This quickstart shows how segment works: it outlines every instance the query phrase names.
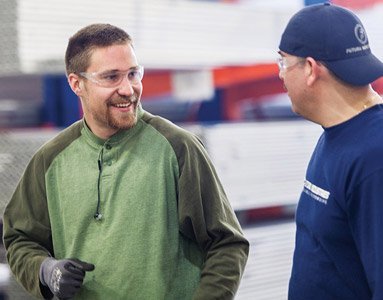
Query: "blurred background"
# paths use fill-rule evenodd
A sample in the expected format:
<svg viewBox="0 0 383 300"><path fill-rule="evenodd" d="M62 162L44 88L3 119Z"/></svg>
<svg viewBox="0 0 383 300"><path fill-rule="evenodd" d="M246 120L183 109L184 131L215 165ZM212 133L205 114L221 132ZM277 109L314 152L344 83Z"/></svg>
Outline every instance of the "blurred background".
<svg viewBox="0 0 383 300"><path fill-rule="evenodd" d="M145 68L142 103L145 110L165 117L200 136L207 148L251 246L249 261L236 299L286 299L294 240L294 214L309 157L322 130L320 126L309 123L291 112L289 100L278 77L277 52L281 34L290 17L303 6L325 1L283 0L118 0L111 1L91 0L49 0L0 0L0 211L1 215L26 165L33 154L42 144L82 116L79 102L67 84L64 68L64 54L69 37L82 27L92 23L110 23L126 30L133 38L138 60ZM383 41L382 30L383 0L335 0L331 2L351 8L361 19L365 26L373 53L383 60ZM0 299L31 299L14 280L8 269L3 247L0 247ZM373 82L374 89L383 95L383 79Z"/></svg>

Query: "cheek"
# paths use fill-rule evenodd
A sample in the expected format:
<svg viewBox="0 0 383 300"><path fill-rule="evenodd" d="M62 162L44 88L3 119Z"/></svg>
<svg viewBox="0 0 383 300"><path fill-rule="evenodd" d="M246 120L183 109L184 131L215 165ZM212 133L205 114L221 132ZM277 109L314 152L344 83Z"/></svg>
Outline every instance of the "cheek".
<svg viewBox="0 0 383 300"><path fill-rule="evenodd" d="M300 78L294 77L284 76L283 81L284 86L289 93L297 94L302 88L302 84L301 83Z"/></svg>
<svg viewBox="0 0 383 300"><path fill-rule="evenodd" d="M104 88L105 89L94 89L89 91L87 99L89 100L91 105L94 104L101 105L101 104L106 102L111 98L112 98L116 91Z"/></svg>
<svg viewBox="0 0 383 300"><path fill-rule="evenodd" d="M138 97L139 99L141 96L143 91L143 87L142 83L138 86L133 88L134 92Z"/></svg>

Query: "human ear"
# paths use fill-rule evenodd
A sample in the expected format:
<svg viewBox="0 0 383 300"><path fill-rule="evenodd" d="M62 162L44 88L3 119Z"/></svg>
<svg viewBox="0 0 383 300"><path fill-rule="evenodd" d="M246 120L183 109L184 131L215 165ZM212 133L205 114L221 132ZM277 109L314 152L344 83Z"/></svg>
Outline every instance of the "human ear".
<svg viewBox="0 0 383 300"><path fill-rule="evenodd" d="M307 85L311 86L319 79L321 72L321 64L319 63L314 59L310 57L307 57L306 60L305 73L307 77Z"/></svg>
<svg viewBox="0 0 383 300"><path fill-rule="evenodd" d="M77 96L81 96L82 92L81 82L78 75L73 73L72 73L68 75L68 82L72 90Z"/></svg>

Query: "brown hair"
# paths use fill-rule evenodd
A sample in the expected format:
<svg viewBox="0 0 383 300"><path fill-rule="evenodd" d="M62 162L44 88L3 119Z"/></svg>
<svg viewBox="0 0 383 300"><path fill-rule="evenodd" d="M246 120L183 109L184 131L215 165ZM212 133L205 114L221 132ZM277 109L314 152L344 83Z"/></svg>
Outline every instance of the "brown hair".
<svg viewBox="0 0 383 300"><path fill-rule="evenodd" d="M125 31L115 26L108 24L92 24L81 29L70 38L68 44L65 55L65 61L67 76L71 73L77 73L85 71L89 67L91 53L95 48L106 47L113 45L127 43L132 44L132 39Z"/></svg>

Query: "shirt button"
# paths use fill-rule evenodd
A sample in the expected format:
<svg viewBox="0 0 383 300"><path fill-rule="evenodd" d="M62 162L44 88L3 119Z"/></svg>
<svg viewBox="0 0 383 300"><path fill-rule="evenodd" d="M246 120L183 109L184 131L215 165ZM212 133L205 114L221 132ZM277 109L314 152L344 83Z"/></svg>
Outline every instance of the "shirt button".
<svg viewBox="0 0 383 300"><path fill-rule="evenodd" d="M109 144L106 144L105 147L108 151L109 150L113 147Z"/></svg>

